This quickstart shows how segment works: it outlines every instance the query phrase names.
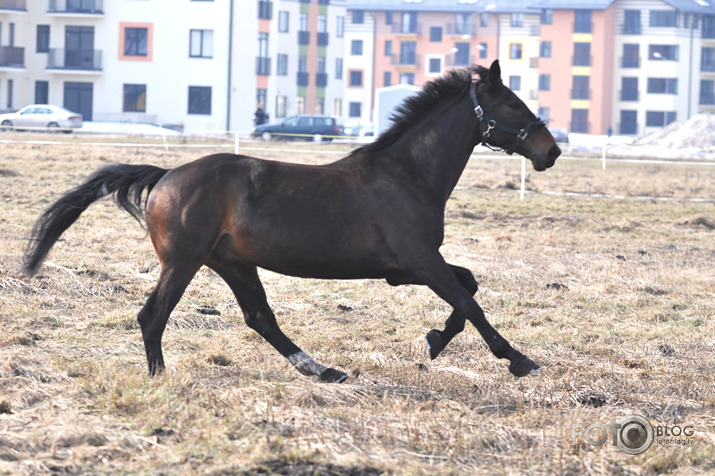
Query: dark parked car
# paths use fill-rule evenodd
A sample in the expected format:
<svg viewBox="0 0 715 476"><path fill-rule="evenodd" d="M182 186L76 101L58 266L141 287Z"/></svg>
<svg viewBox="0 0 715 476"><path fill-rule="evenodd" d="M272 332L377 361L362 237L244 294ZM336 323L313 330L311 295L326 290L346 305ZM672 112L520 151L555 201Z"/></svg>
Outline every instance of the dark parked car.
<svg viewBox="0 0 715 476"><path fill-rule="evenodd" d="M344 129L342 119L338 117L323 115L298 115L291 116L279 123L259 125L253 128L252 135L255 138L261 138L266 141L275 138L279 138L285 140L297 140L331 141L334 137L344 135Z"/></svg>

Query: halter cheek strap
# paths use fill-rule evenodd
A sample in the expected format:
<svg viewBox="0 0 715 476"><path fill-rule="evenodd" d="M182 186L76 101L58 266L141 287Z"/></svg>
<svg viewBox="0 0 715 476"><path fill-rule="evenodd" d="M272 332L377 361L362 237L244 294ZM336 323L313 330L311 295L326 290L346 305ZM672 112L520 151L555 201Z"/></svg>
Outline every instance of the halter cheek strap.
<svg viewBox="0 0 715 476"><path fill-rule="evenodd" d="M479 103L477 96L477 89L478 81L473 81L470 86L470 91L474 106L475 113L480 121L486 123L487 129L482 133L481 142L483 144L489 146L488 141L491 135L491 131L495 129L507 133L512 134L516 136L514 143L504 151L509 155L513 154L520 144L527 138L530 133L539 128L546 125L539 117L525 128L521 129L516 129L496 122L495 120L488 117Z"/></svg>

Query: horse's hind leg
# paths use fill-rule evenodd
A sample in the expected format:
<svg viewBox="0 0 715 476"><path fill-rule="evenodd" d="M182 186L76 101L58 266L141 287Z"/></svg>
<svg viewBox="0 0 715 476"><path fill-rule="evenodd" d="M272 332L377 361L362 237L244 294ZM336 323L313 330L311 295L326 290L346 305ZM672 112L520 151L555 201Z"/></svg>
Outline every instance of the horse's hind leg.
<svg viewBox="0 0 715 476"><path fill-rule="evenodd" d="M454 310L445 323L445 328L441 331L433 329L426 335L426 338L429 349L431 359L435 359L448 344L454 336L464 330L466 318ZM473 297L478 290L478 284L470 270L458 266L450 265L452 271L462 285Z"/></svg>
<svg viewBox="0 0 715 476"><path fill-rule="evenodd" d="M278 325L274 314L268 304L264 289L257 273L256 267L238 263L227 264L209 261L208 266L215 270L227 283L232 290L242 310L246 324L257 332L296 367L302 374L310 376L318 376L321 381L333 383L342 382L347 378L347 374L320 364L294 344L282 331Z"/></svg>
<svg viewBox="0 0 715 476"><path fill-rule="evenodd" d="M138 321L140 325L150 373L152 376L161 371L165 368L161 344L162 336L171 313L179 301L186 288L201 265L189 266L183 263L178 265L163 265L157 284L138 316Z"/></svg>

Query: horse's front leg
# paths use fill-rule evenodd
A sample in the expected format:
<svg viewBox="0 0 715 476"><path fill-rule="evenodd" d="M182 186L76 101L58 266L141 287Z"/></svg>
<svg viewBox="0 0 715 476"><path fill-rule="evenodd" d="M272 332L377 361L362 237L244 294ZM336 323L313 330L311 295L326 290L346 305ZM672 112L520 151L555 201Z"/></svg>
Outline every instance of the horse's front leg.
<svg viewBox="0 0 715 476"><path fill-rule="evenodd" d="M541 369L539 365L516 350L494 329L486 319L483 311L471 294L460 281L451 267L447 264L438 252L430 256L426 254L410 273L417 281L426 285L431 289L441 298L451 305L458 316L463 316L461 319L453 314L448 320L446 330L450 331L444 335L450 339L450 335L463 328L465 318L469 320L477 329L494 355L498 358L508 359L510 363L509 369L511 373L518 377L527 375ZM441 343L443 333L439 334L440 340L435 342ZM436 335L431 331L432 337Z"/></svg>

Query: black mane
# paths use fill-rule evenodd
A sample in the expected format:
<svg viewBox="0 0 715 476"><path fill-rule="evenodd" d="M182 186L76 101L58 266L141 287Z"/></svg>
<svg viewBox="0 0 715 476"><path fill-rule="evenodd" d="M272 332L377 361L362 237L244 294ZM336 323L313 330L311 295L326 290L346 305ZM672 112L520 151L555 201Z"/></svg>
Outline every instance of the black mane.
<svg viewBox="0 0 715 476"><path fill-rule="evenodd" d="M397 108L390 118L392 125L373 142L355 150L351 155L361 152L372 152L386 148L392 144L416 122L425 115L430 113L433 107L447 99L461 95L469 88L474 74L478 74L482 80L486 80L488 75L488 69L477 65L476 66L453 69L436 79L425 84L422 90L417 94L404 100Z"/></svg>

